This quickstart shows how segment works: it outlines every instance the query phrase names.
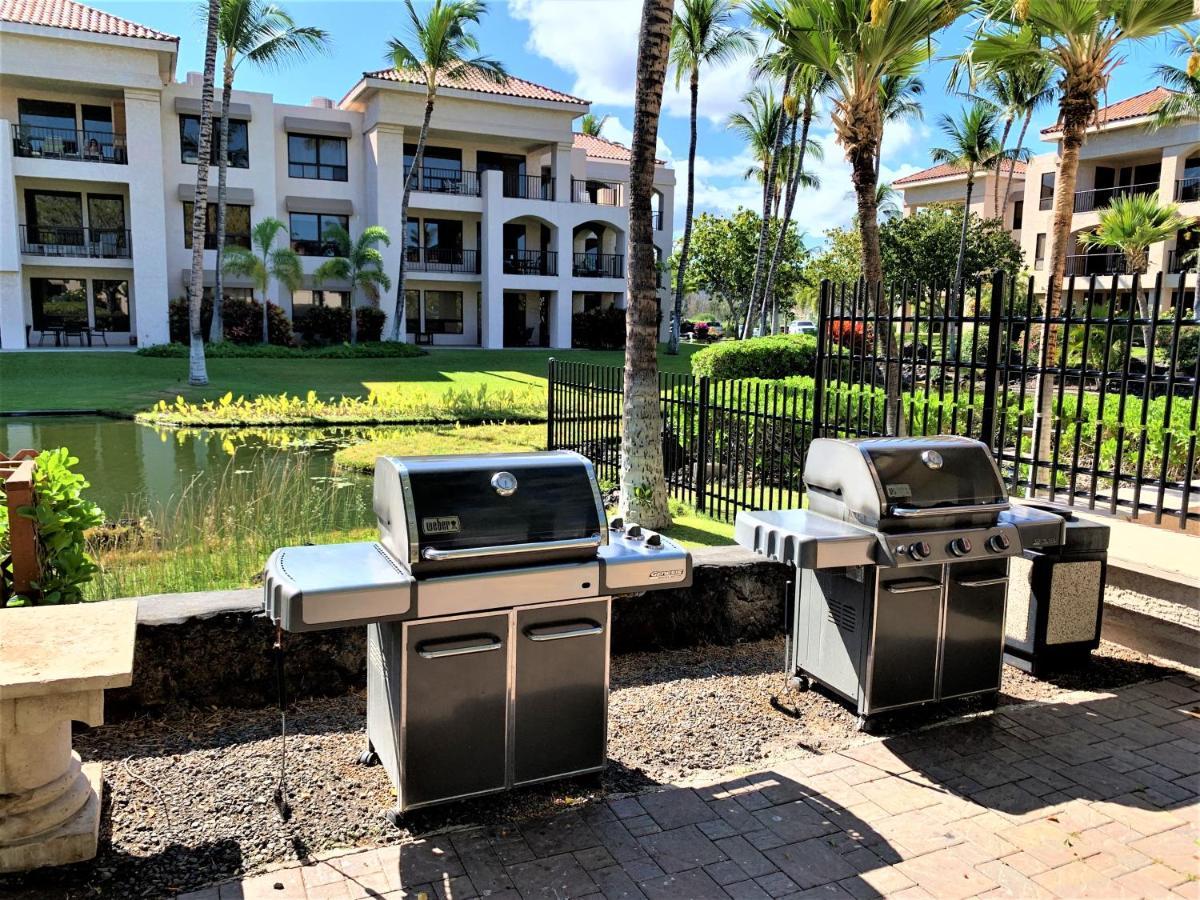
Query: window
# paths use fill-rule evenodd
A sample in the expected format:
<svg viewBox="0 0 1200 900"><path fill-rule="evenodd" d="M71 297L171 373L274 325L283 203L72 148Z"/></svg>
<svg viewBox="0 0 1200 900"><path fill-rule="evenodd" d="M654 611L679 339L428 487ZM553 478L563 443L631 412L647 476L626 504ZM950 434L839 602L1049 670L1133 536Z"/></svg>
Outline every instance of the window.
<svg viewBox="0 0 1200 900"><path fill-rule="evenodd" d="M1046 243L1046 233L1039 233L1036 236L1035 249L1034 270L1040 270L1044 268Z"/></svg>
<svg viewBox="0 0 1200 900"><path fill-rule="evenodd" d="M1048 210L1053 207L1053 203L1056 177L1054 172L1042 173L1040 185L1040 195L1039 210Z"/></svg>
<svg viewBox="0 0 1200 900"><path fill-rule="evenodd" d="M231 168L249 168L248 131L248 123L243 120L230 120L228 140L228 163ZM198 116L183 115L179 117L180 127L181 162L193 164L197 162L200 139L200 120ZM214 117L210 163L216 166L219 162L219 140L221 120Z"/></svg>
<svg viewBox="0 0 1200 900"><path fill-rule="evenodd" d="M292 293L292 320L300 324L312 309L319 307L350 309L350 293L346 291L324 290L298 290Z"/></svg>
<svg viewBox="0 0 1200 900"><path fill-rule="evenodd" d="M288 173L290 177L299 178L338 181L348 181L347 156L347 138L325 137L296 134L288 134Z"/></svg>
<svg viewBox="0 0 1200 900"><path fill-rule="evenodd" d="M250 301L254 300L254 293L253 288L243 287L231 287L223 285L223 295L226 300ZM202 296L202 300L211 302L214 288L211 286L203 287Z"/></svg>
<svg viewBox="0 0 1200 900"><path fill-rule="evenodd" d="M41 331L50 325L72 324L87 325L88 319L86 283L80 279L48 278L31 278L30 283L33 329Z"/></svg>
<svg viewBox="0 0 1200 900"><path fill-rule="evenodd" d="M57 132L71 132L70 137L74 140L76 128L76 106L72 103L40 100L18 99L19 124L24 129L29 129L35 132L44 130L43 134Z"/></svg>
<svg viewBox="0 0 1200 900"><path fill-rule="evenodd" d="M60 191L25 190L26 241L30 244L57 246L82 246L84 242L82 199L80 194Z"/></svg>
<svg viewBox="0 0 1200 900"><path fill-rule="evenodd" d="M462 173L462 150L455 148L450 148L427 145L422 156L422 168L428 170L430 174L453 176ZM404 170L405 176L411 168L416 152L416 144L406 143L404 147Z"/></svg>
<svg viewBox="0 0 1200 900"><path fill-rule="evenodd" d="M1013 207L1013 213L1012 230L1016 231L1021 229L1023 224L1023 200L1015 200Z"/></svg>
<svg viewBox="0 0 1200 900"><path fill-rule="evenodd" d="M420 319L421 315L420 310L420 290L405 290L405 310L406 332L414 334L421 332Z"/></svg>
<svg viewBox="0 0 1200 900"><path fill-rule="evenodd" d="M226 204L226 246L250 247L250 206ZM208 203L205 225L206 230L205 249L216 249L217 215L217 203ZM186 200L183 204L184 244L188 250L192 247L191 232L194 203Z"/></svg>
<svg viewBox="0 0 1200 900"><path fill-rule="evenodd" d="M130 330L130 320L128 290L128 282L124 280L98 280L92 280L93 316L94 328L103 330L123 332Z"/></svg>
<svg viewBox="0 0 1200 900"><path fill-rule="evenodd" d="M290 237L292 249L301 256L334 256L338 253L336 243L326 238L326 231L332 224L348 231L349 223L349 216L341 215L310 213L290 213Z"/></svg>
<svg viewBox="0 0 1200 900"><path fill-rule="evenodd" d="M447 291L424 291L424 311L425 331L429 333L463 334L463 296L461 292Z"/></svg>

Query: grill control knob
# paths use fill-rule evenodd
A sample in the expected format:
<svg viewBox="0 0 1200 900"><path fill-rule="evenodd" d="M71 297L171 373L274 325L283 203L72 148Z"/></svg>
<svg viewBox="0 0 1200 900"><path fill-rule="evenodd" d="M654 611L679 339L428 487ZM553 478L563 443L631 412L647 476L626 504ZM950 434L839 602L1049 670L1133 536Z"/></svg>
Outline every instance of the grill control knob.
<svg viewBox="0 0 1200 900"><path fill-rule="evenodd" d="M651 532L646 539L646 546L651 547L660 547L662 544L662 539L661 535L655 532Z"/></svg>
<svg viewBox="0 0 1200 900"><path fill-rule="evenodd" d="M911 558L915 560L922 560L929 557L932 549L929 543L924 541L912 543L907 550Z"/></svg>
<svg viewBox="0 0 1200 900"><path fill-rule="evenodd" d="M950 542L949 547L950 552L955 556L960 557L967 555L972 551L972 544L968 537L961 537L955 539Z"/></svg>
<svg viewBox="0 0 1200 900"><path fill-rule="evenodd" d="M630 524L625 530L626 536L631 539L640 540L643 536L643 531L641 526L637 524Z"/></svg>
<svg viewBox="0 0 1200 900"><path fill-rule="evenodd" d="M623 518L617 517L611 520L610 529L615 531L619 531L623 530L624 526Z"/></svg>
<svg viewBox="0 0 1200 900"><path fill-rule="evenodd" d="M999 533L988 538L987 545L988 549L994 552L998 553L1007 551L1011 545L1010 539L1004 533Z"/></svg>

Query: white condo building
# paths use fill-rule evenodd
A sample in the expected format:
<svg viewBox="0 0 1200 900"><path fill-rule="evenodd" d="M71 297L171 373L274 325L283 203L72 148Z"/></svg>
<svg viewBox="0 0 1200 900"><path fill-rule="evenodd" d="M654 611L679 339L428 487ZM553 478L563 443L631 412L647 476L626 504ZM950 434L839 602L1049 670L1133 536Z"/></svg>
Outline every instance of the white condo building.
<svg viewBox="0 0 1200 900"><path fill-rule="evenodd" d="M309 305L349 305L348 284L316 283L311 276L330 250L321 239L328 222L340 222L354 235L371 224L385 227L393 241L384 251L385 271L395 280L402 252L407 252L407 340L435 345L571 347L573 313L626 304L629 150L619 144L573 132L573 121L590 109L587 101L512 76L500 85L478 78L440 85L424 158L405 223L399 217L403 185L422 121L425 88L399 71L365 72L339 101L316 97L307 107L276 103L270 94L235 90L228 110L220 110L230 120L227 243L247 243L250 227L267 216L285 221L306 273L303 288L290 295L273 283L268 298L298 320ZM199 75L174 80L179 39L68 0L0 0L0 348L50 345L64 336L53 327L63 309L85 306L88 326L111 346L168 341L168 302L186 296L201 89ZM661 261L671 252L674 172L661 161L655 168L654 245ZM205 286L214 279L215 215L208 216ZM249 282L226 276L226 295L248 295ZM396 306L395 283L377 302L390 318ZM216 167L210 174L210 204L216 197Z"/></svg>

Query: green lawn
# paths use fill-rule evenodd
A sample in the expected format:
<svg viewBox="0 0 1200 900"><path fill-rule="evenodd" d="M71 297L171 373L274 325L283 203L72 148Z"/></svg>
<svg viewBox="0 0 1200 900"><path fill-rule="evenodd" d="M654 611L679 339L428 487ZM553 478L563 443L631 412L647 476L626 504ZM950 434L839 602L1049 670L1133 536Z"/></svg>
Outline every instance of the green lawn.
<svg viewBox="0 0 1200 900"><path fill-rule="evenodd" d="M194 389L187 385L187 360L144 357L124 352L85 352L55 351L0 354L0 411L67 409L96 409L126 414L148 408L161 399L173 400L178 394L191 401L218 398L227 392L248 396L278 393L363 396L378 387L411 387L433 392L449 387L512 387L522 384L545 385L548 358L606 365L622 365L622 351L548 350L477 350L433 349L426 356L404 359L216 359L208 361L209 386ZM669 372L688 373L690 354L701 348L685 344L674 358L660 351L660 369Z"/></svg>

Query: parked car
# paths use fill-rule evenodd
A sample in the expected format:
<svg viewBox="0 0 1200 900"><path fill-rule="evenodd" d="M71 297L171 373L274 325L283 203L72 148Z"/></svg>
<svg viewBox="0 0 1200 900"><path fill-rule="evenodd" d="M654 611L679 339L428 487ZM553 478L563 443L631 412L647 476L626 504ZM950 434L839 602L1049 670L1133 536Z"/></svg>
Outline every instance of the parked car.
<svg viewBox="0 0 1200 900"><path fill-rule="evenodd" d="M790 323L788 329L789 334L800 334L817 335L817 328L814 322L806 320L798 320Z"/></svg>
<svg viewBox="0 0 1200 900"><path fill-rule="evenodd" d="M708 334L710 339L714 340L722 338L724 336L723 327L720 321L710 320L705 323L708 327Z"/></svg>

